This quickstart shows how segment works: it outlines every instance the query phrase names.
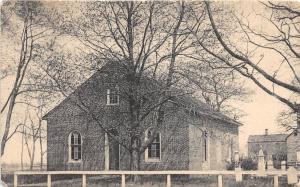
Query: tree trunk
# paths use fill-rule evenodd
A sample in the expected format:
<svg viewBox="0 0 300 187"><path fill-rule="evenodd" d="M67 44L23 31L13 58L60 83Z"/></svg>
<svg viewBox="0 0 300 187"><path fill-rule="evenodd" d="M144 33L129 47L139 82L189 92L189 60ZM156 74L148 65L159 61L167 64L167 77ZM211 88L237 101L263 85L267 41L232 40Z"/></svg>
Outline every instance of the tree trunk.
<svg viewBox="0 0 300 187"><path fill-rule="evenodd" d="M140 151L134 151L133 154L133 170L136 171L140 171L141 168L140 163L140 155L141 157ZM141 184L142 180L141 179L141 175L134 175L134 179L133 177L134 183L139 184Z"/></svg>
<svg viewBox="0 0 300 187"><path fill-rule="evenodd" d="M40 128L39 136L40 150L40 170L43 170L43 150L42 139L41 134L42 136L41 130Z"/></svg>
<svg viewBox="0 0 300 187"><path fill-rule="evenodd" d="M35 153L35 146L36 140L34 136L32 138L32 144L33 142L32 148L32 152L30 162L30 170L33 170L34 161Z"/></svg>
<svg viewBox="0 0 300 187"><path fill-rule="evenodd" d="M27 149L27 151L29 158L30 162L31 161L31 157L32 157L30 148L28 142L28 138L26 133L26 129L24 135L25 144Z"/></svg>
<svg viewBox="0 0 300 187"><path fill-rule="evenodd" d="M1 157L4 153L5 145L6 145L7 139L9 132L11 120L12 115L15 103L16 95L17 95L17 91L18 90L14 89L11 96L9 103L9 106L6 119L4 132L3 135L1 143Z"/></svg>
<svg viewBox="0 0 300 187"><path fill-rule="evenodd" d="M18 62L18 66L14 83L11 93L10 97L8 98L1 111L1 115L3 113L6 107L6 104L8 104L8 109L6 118L5 127L1 143L1 157L4 153L4 151L10 127L13 110L15 105L15 101L17 97L19 90L25 76L26 71L29 63L30 62L32 57L33 45L32 32L28 34L29 30L30 24L28 21L29 17L28 16L28 12L26 12L27 14L25 19L24 22L23 30L21 39L21 43L20 58ZM30 34L30 36L27 35Z"/></svg>
<svg viewBox="0 0 300 187"><path fill-rule="evenodd" d="M24 124L23 126L22 135L22 139L21 152L21 170L23 171L24 170L23 159L24 144L24 132L25 134L24 129Z"/></svg>
<svg viewBox="0 0 300 187"><path fill-rule="evenodd" d="M131 170L134 171L139 171L141 167L140 166L140 155L141 157L140 146L141 146L139 142L140 140L139 138L133 137L132 140L132 151L133 149L131 156L132 154L131 161ZM133 178L134 183L140 183L141 181L141 176L139 175L134 175Z"/></svg>
<svg viewBox="0 0 300 187"><path fill-rule="evenodd" d="M300 128L300 104L298 104L297 118L297 128Z"/></svg>
<svg viewBox="0 0 300 187"><path fill-rule="evenodd" d="M1 143L1 157L4 153L5 145L6 145L7 139L9 132L13 110L15 105L15 101L21 84L23 80L27 66L29 61L25 64L22 65L23 61L22 63L20 60L17 73L13 88L11 93L11 97L7 99L9 100L9 106L6 118L5 127ZM25 40L24 38L23 40L22 48L24 48ZM1 113L4 112L5 106L4 106L1 112ZM24 37L25 39L25 36L23 36ZM27 30L26 31L27 33Z"/></svg>
<svg viewBox="0 0 300 187"><path fill-rule="evenodd" d="M129 151L130 160L129 163L129 169L132 170L133 168L132 164L133 166L133 155L132 151Z"/></svg>
<svg viewBox="0 0 300 187"><path fill-rule="evenodd" d="M133 170L136 171L140 171L141 168L140 163L141 158L140 160L141 153L138 151L134 151L133 154Z"/></svg>

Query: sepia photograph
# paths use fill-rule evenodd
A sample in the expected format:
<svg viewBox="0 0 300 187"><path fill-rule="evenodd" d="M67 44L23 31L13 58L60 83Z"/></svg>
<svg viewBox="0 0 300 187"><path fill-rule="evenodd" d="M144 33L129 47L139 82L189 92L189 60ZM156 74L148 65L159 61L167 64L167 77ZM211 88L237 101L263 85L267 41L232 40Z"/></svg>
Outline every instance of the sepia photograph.
<svg viewBox="0 0 300 187"><path fill-rule="evenodd" d="M1 7L0 64L0 187L288 187L300 187L300 1L250 0L225 1L193 0L135 0L102 1L74 0L0 0Z"/></svg>

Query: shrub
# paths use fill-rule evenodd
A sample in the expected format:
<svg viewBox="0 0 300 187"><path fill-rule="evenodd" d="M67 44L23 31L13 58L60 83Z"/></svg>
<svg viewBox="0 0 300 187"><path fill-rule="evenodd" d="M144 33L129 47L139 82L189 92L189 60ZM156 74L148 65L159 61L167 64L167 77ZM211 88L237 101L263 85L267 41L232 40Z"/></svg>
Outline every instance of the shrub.
<svg viewBox="0 0 300 187"><path fill-rule="evenodd" d="M244 159L240 159L240 165L243 170L257 170L257 162L255 161L251 158L242 158ZM229 170L234 170L235 168L235 163L232 159L230 163L229 161L226 165L226 169Z"/></svg>
<svg viewBox="0 0 300 187"><path fill-rule="evenodd" d="M227 170L234 170L235 168L235 163L232 159L230 162L227 162L226 167Z"/></svg>
<svg viewBox="0 0 300 187"><path fill-rule="evenodd" d="M272 154L272 159L274 164L274 168L279 169L281 168L281 163L282 161L286 161L287 159L287 155L285 154L279 154L281 153L273 155Z"/></svg>
<svg viewBox="0 0 300 187"><path fill-rule="evenodd" d="M246 159L241 160L241 168L244 170L257 170L257 164L253 159L249 158L244 158Z"/></svg>

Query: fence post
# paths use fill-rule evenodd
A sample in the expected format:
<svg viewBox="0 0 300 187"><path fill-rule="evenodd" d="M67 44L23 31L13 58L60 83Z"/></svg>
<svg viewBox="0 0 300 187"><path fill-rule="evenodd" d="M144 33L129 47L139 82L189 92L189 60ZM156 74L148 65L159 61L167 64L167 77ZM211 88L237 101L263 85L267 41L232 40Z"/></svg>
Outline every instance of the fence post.
<svg viewBox="0 0 300 187"><path fill-rule="evenodd" d="M51 187L51 175L49 173L47 176L47 187Z"/></svg>
<svg viewBox="0 0 300 187"><path fill-rule="evenodd" d="M167 187L171 187L171 175L169 173L167 176Z"/></svg>
<svg viewBox="0 0 300 187"><path fill-rule="evenodd" d="M258 153L258 174L256 175L261 176L266 176L266 164L265 157L262 146L260 144L260 149Z"/></svg>
<svg viewBox="0 0 300 187"><path fill-rule="evenodd" d="M240 161L239 152L237 151L235 151L235 157L234 155L235 163L235 170L236 182L241 182L242 180L242 174L241 170L242 172L240 165Z"/></svg>
<svg viewBox="0 0 300 187"><path fill-rule="evenodd" d="M223 182L222 181L222 175L218 175L218 187L222 187Z"/></svg>
<svg viewBox="0 0 300 187"><path fill-rule="evenodd" d="M279 187L278 176L279 175L274 175L274 187Z"/></svg>
<svg viewBox="0 0 300 187"><path fill-rule="evenodd" d="M264 156L265 158L264 152L263 154L262 146L260 146L260 148L258 156L258 170L261 172L265 172L265 163L266 165L265 161Z"/></svg>
<svg viewBox="0 0 300 187"><path fill-rule="evenodd" d="M297 175L297 170L292 166L288 168L287 174L288 184L296 184L298 182Z"/></svg>
<svg viewBox="0 0 300 187"><path fill-rule="evenodd" d="M242 180L242 170L239 166L239 168L235 168L235 170L236 182L241 182Z"/></svg>
<svg viewBox="0 0 300 187"><path fill-rule="evenodd" d="M84 173L82 176L82 187L86 187L86 175Z"/></svg>
<svg viewBox="0 0 300 187"><path fill-rule="evenodd" d="M235 168L239 168L240 164L239 152L237 151L236 150L234 154L236 154L234 156Z"/></svg>
<svg viewBox="0 0 300 187"><path fill-rule="evenodd" d="M125 174L122 174L121 177L121 187L125 187Z"/></svg>
<svg viewBox="0 0 300 187"><path fill-rule="evenodd" d="M286 161L281 161L281 170L286 170Z"/></svg>
<svg viewBox="0 0 300 187"><path fill-rule="evenodd" d="M268 156L267 165L267 170L274 170L274 165L272 155L266 155Z"/></svg>
<svg viewBox="0 0 300 187"><path fill-rule="evenodd" d="M18 175L16 174L14 174L14 187L17 187L18 183Z"/></svg>

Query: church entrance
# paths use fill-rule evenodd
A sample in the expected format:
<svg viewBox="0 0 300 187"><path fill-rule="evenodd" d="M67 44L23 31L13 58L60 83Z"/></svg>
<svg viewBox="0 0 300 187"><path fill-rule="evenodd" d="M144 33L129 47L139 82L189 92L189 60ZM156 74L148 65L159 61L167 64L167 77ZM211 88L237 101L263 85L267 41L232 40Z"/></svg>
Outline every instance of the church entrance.
<svg viewBox="0 0 300 187"><path fill-rule="evenodd" d="M109 141L109 170L119 170L120 160L120 154L119 156L120 147L118 141L117 141L111 136L108 137ZM111 130L111 133L115 136L119 135L117 134L119 133L115 130Z"/></svg>

